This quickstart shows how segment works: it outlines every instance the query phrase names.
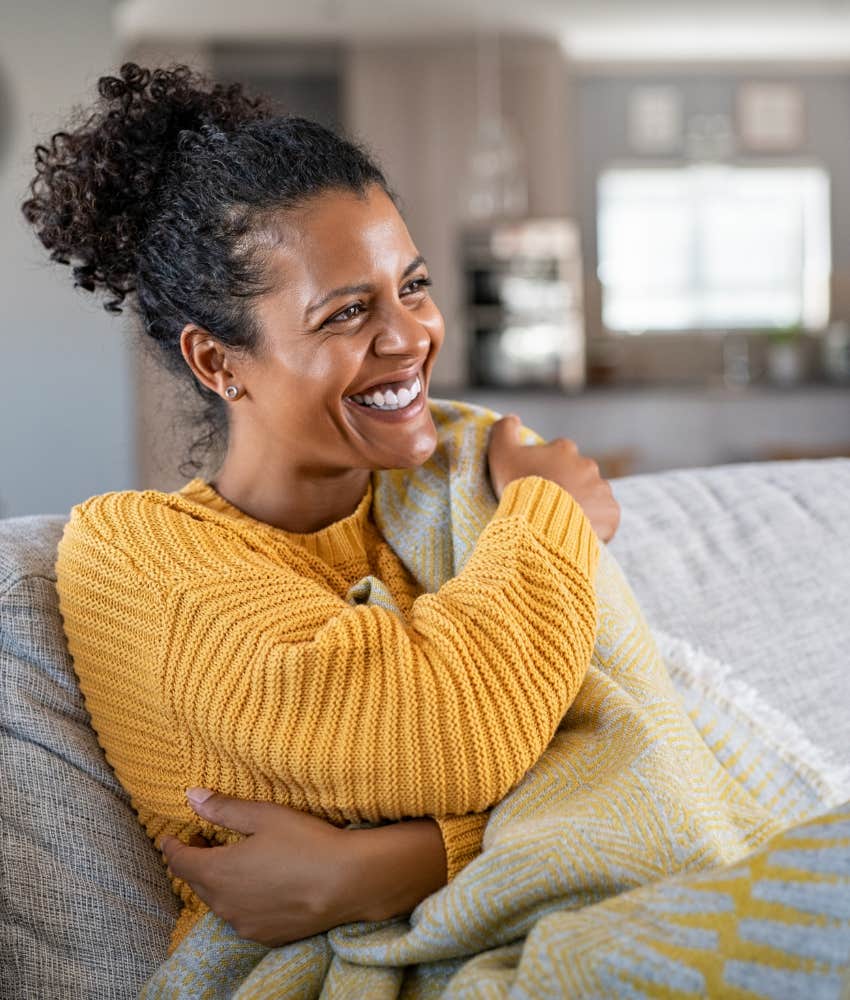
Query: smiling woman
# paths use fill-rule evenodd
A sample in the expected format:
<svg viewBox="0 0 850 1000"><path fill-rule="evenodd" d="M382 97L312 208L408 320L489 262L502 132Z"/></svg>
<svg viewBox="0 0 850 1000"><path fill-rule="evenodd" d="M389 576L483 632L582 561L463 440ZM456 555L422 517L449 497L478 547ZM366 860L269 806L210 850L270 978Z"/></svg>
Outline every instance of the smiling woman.
<svg viewBox="0 0 850 1000"><path fill-rule="evenodd" d="M488 811L518 782L546 748L588 669L596 628L594 585L599 542L614 535L620 512L596 465L565 440L523 447L518 421L428 399L430 375L445 332L427 270L381 171L358 145L304 119L277 115L237 86L212 85L180 66L154 72L126 63L118 76L100 78L100 101L78 124L36 149L37 175L23 210L55 260L70 264L79 287L109 293L105 308L118 312L128 296L165 363L201 395L227 450L213 481L196 477L172 494L146 489L96 495L73 509L58 550L57 589L69 648L97 737L149 835L165 853L184 908L171 943L175 948L208 908L257 941L280 944L356 919L382 919L409 911L479 854ZM451 474L451 435L475 444L495 511L454 577L430 590L383 536L373 501L393 483L393 521L435 547L424 563L433 566L455 543L440 522L426 523L407 474L429 462ZM199 837L230 846L209 851ZM190 787L218 792L188 798ZM351 834L340 827L378 824Z"/></svg>
<svg viewBox="0 0 850 1000"><path fill-rule="evenodd" d="M419 466L435 449L436 431L426 401L431 369L444 337L443 318L425 286L429 281L424 258L419 254L394 203L383 188L375 183L363 193L333 189L267 221L274 230L274 246L267 251L266 272L275 289L259 298L255 306L256 321L264 333L261 354L228 354L202 327L187 323L181 334L182 353L199 382L220 393L228 382L240 388L231 411L228 453L214 483L218 492L239 508L261 520L298 533L318 530L350 513L362 497L372 469ZM352 274L362 279L355 284L339 284Z"/></svg>

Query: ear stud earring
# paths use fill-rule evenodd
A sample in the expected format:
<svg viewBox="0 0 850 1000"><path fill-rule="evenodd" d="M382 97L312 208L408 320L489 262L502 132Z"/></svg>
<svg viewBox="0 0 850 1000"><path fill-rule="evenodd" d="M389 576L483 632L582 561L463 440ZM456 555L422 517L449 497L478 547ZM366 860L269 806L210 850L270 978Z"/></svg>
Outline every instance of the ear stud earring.
<svg viewBox="0 0 850 1000"><path fill-rule="evenodd" d="M225 394L227 398L231 400L235 399L238 395L239 391L238 387L232 385L225 388Z"/></svg>

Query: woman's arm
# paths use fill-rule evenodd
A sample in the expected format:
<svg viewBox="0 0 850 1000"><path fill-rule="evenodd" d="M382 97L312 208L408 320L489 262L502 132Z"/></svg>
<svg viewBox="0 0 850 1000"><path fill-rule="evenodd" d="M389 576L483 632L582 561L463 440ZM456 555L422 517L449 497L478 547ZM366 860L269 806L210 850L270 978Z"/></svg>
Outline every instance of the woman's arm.
<svg viewBox="0 0 850 1000"><path fill-rule="evenodd" d="M380 606L352 606L337 596L318 560L273 541L267 533L227 522L175 496L151 492L104 494L74 508L57 551L57 589L69 647L99 742L150 836L203 834L220 843L239 839L239 834L198 818L185 803L184 788L193 784L264 803L277 802L338 824L484 812L504 797L542 754L583 681L595 643L597 612L594 584L599 545L590 523L569 493L552 481L530 476L509 483L462 572L434 593L418 597L407 620ZM197 918L202 900L178 878L174 887L186 904L172 946Z"/></svg>
<svg viewBox="0 0 850 1000"><path fill-rule="evenodd" d="M556 483L529 476L508 486L463 571L436 593L419 596L408 621L379 606L352 606L336 596L304 553L272 552L268 535L228 525L176 497L147 492L102 495L74 508L57 551L57 589L70 650L98 739L150 836L203 834L221 843L240 837L197 817L183 798L186 785L204 785L246 799L283 803L337 823L481 813L504 797L541 755L579 688L592 654L596 630L595 572L598 555L596 536L577 502ZM178 879L175 887L187 905L186 930L199 898Z"/></svg>
<svg viewBox="0 0 850 1000"><path fill-rule="evenodd" d="M162 815L165 773L182 772L181 790L191 783L246 798L281 802L337 822L465 815L489 809L509 792L541 756L577 693L593 654L597 617L594 583L599 543L578 502L553 481L530 475L509 483L464 568L437 591L417 597L407 620L380 605L352 606L334 592L309 554L284 546L275 554L268 536L246 537L215 519L204 520L193 506L162 494L106 494L74 509L58 549L57 586L68 639L95 728L122 782L140 806ZM154 723L163 736L154 746L144 735ZM137 542L131 553L122 553L112 539ZM182 747L176 758L166 737Z"/></svg>
<svg viewBox="0 0 850 1000"><path fill-rule="evenodd" d="M556 483L532 476L510 483L463 570L435 593L416 598L408 621L381 606L351 606L298 567L222 571L171 589L166 608L167 647L162 650L164 695L187 742L191 781L232 795L237 789L222 782L232 768L264 777L252 788L241 779L238 794L252 798L273 798L337 822L454 815L485 811L503 798L542 754L579 689L593 652L597 613L593 581L599 549L595 534L577 502Z"/></svg>
<svg viewBox="0 0 850 1000"><path fill-rule="evenodd" d="M446 884L447 871L442 836L433 819L408 820L372 828L341 829L315 817L286 807L213 795L192 807L208 821L247 834L243 841L222 847L190 846L168 836L160 844L172 875L184 879L216 914L230 923L239 935L270 946L277 946L325 931L340 924L363 920L379 921L409 913L424 899Z"/></svg>

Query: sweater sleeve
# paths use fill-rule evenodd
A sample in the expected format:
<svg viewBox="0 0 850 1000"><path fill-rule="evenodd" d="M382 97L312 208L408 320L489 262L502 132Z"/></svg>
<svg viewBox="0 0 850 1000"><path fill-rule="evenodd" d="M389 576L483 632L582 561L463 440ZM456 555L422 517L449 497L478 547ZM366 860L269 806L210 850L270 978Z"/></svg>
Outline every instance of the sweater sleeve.
<svg viewBox="0 0 850 1000"><path fill-rule="evenodd" d="M165 698L180 729L194 782L248 798L273 798L342 823L351 819L377 821L421 816L456 817L485 812L508 793L542 754L579 689L593 652L597 618L594 585L599 543L579 505L556 483L534 476L510 482L464 569L435 593L418 596L407 621L378 605L351 605L297 571L223 573L173 587L166 604L165 626L170 638L164 665ZM456 871L469 859L475 823L466 818L447 839L447 859Z"/></svg>
<svg viewBox="0 0 850 1000"><path fill-rule="evenodd" d="M447 882L451 881L455 876L481 852L483 835L490 813L488 811L481 813L472 813L462 816L449 816L435 818L442 836L446 854L447 870Z"/></svg>

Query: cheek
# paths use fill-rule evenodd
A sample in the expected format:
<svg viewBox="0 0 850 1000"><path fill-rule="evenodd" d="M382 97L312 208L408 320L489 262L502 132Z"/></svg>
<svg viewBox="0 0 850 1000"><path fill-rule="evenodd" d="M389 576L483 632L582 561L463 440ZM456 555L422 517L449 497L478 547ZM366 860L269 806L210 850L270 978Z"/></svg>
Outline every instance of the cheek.
<svg viewBox="0 0 850 1000"><path fill-rule="evenodd" d="M364 348L358 338L340 335L317 341L306 348L290 355L280 364L279 395L297 399L299 406L299 422L309 422L311 412L314 427L317 412L325 405L333 407L357 379L362 370ZM287 403L281 398L280 404L286 408Z"/></svg>
<svg viewBox="0 0 850 1000"><path fill-rule="evenodd" d="M348 353L342 340L334 337L324 339L317 335L315 341L302 344L280 353L275 359L272 380L282 386L295 386L299 393L308 394L314 397L335 380L346 367L346 361Z"/></svg>

